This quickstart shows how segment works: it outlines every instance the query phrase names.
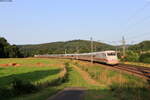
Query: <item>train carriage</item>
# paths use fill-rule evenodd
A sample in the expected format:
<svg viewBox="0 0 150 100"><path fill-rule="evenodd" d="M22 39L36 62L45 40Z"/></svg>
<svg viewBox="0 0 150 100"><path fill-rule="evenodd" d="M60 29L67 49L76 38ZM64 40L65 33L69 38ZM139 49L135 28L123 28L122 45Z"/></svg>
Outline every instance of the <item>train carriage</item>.
<svg viewBox="0 0 150 100"><path fill-rule="evenodd" d="M98 62L105 63L111 65L115 65L119 63L119 62L116 51L101 51L103 52L98 52L88 53L74 54L61 54L47 55L35 55L35 57L40 57L44 58L42 57L53 58L65 58L74 59L85 60L89 60L90 61L92 57L93 61Z"/></svg>

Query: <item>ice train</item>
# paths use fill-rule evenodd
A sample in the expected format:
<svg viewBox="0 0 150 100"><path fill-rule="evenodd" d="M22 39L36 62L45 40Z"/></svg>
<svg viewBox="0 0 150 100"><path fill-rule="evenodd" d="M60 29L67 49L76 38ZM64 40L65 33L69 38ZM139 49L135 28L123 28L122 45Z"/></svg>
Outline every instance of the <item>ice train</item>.
<svg viewBox="0 0 150 100"><path fill-rule="evenodd" d="M115 65L119 63L119 61L117 56L117 52L115 51L110 50L110 51L95 52L91 53L87 53L73 54L56 54L48 55L50 54L42 55L35 55L35 57L44 58L68 58L73 59L84 60L91 61L91 60L95 62L106 63L104 64Z"/></svg>

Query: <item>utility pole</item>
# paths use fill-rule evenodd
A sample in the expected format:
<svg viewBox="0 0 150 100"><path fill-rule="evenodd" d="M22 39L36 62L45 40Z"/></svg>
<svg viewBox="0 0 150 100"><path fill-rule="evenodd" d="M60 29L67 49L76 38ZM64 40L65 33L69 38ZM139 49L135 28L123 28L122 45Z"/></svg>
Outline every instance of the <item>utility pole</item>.
<svg viewBox="0 0 150 100"><path fill-rule="evenodd" d="M76 47L76 58L78 61L79 56L78 58L79 51L79 47Z"/></svg>
<svg viewBox="0 0 150 100"><path fill-rule="evenodd" d="M95 46L95 52L97 52L97 45L95 44L94 48Z"/></svg>
<svg viewBox="0 0 150 100"><path fill-rule="evenodd" d="M93 52L93 41L92 37L90 38L91 42L91 52L92 54ZM91 54L91 62L93 65L93 55Z"/></svg>
<svg viewBox="0 0 150 100"><path fill-rule="evenodd" d="M117 43L114 41L112 41L112 44L113 42L116 47L116 53L118 53Z"/></svg>
<svg viewBox="0 0 150 100"><path fill-rule="evenodd" d="M122 38L122 43L123 53L123 57L127 56L125 55L126 51L126 47L125 44L126 44L124 36Z"/></svg>
<svg viewBox="0 0 150 100"><path fill-rule="evenodd" d="M67 54L67 49L65 49L65 54Z"/></svg>

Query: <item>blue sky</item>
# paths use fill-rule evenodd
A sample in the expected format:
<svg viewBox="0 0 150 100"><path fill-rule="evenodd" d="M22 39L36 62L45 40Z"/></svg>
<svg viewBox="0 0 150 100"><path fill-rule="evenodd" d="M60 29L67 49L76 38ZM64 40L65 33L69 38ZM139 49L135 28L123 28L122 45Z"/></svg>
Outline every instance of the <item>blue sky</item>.
<svg viewBox="0 0 150 100"><path fill-rule="evenodd" d="M89 40L92 36L94 40L98 40L111 43L113 40L113 44L118 44L122 37L124 35L128 43L134 43L139 42L143 40L150 40L150 3L149 5L150 0L13 0L13 2L0 2L0 35L8 39L11 44L34 44L51 42L60 41L64 41L78 39L82 39Z"/></svg>

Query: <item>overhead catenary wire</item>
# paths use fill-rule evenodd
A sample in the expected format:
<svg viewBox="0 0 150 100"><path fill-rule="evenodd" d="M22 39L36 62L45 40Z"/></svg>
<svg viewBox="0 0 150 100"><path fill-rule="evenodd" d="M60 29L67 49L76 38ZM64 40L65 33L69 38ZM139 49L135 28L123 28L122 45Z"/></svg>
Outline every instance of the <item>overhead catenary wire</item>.
<svg viewBox="0 0 150 100"><path fill-rule="evenodd" d="M150 36L150 32L146 32L146 33L139 34L131 37L128 37L128 40L138 39L139 38L147 36Z"/></svg>
<svg viewBox="0 0 150 100"><path fill-rule="evenodd" d="M138 21L133 24L131 25L133 26L128 26L128 28L123 32L125 33L129 33L131 30L132 29L139 25L141 25L141 23L146 22L148 20L150 20L150 16L148 16Z"/></svg>
<svg viewBox="0 0 150 100"><path fill-rule="evenodd" d="M148 7L150 6L150 2L147 2L144 6L136 10L135 13L128 18L127 22L129 22L136 17L139 13L143 12L143 10L144 10Z"/></svg>
<svg viewBox="0 0 150 100"><path fill-rule="evenodd" d="M128 44L136 44L142 42L143 41L142 37L143 38L145 39L143 40L150 40L150 32L148 33L149 32L141 34L131 37L128 37L126 41Z"/></svg>
<svg viewBox="0 0 150 100"><path fill-rule="evenodd" d="M136 22L132 24L131 22L137 17L138 17L138 15L142 13L146 8L150 6L150 2L147 2L144 6L139 9L137 9L133 15L130 15L132 16L127 19L127 24L125 25L128 25L124 31L121 33L125 33L123 34L127 36L127 33L128 35L130 31L135 27L139 25L142 25L140 24L150 19L150 16L148 16L144 18L143 18L140 20L139 20ZM129 37L125 38L128 39L125 41L129 41L131 40L134 41L132 40L136 41L134 40L142 37L147 36L150 34L150 32L146 32L148 33L144 33L134 36L127 38ZM132 41L131 43L133 43Z"/></svg>
<svg viewBox="0 0 150 100"><path fill-rule="evenodd" d="M136 10L134 14L129 17L126 22L127 27L121 32L124 33L128 33L129 31L130 30L134 27L147 20L150 19L150 16L144 18L139 21L136 22L132 24L131 22L134 20L135 20L136 17L141 13L148 7L150 7L150 2L147 2L144 6ZM131 25L132 25L132 26L131 27Z"/></svg>
<svg viewBox="0 0 150 100"><path fill-rule="evenodd" d="M132 15L130 15L132 16L128 18L127 23L128 25L134 18L135 20L135 17L139 16L137 15L143 12L146 8L150 6L150 2L147 2L144 6L136 10L134 14ZM128 28L121 33L126 33L123 35L126 35L129 31L130 30L141 23L146 21L146 20L150 19L150 16L146 17L134 23L134 25L126 27ZM103 42L103 43L116 44L114 45L122 43L122 40L114 41L109 41L101 40L97 40ZM145 35L145 33L143 34L132 37L126 38L127 40L125 41L129 41L129 39L134 39L139 37L140 35L141 37Z"/></svg>
<svg viewBox="0 0 150 100"><path fill-rule="evenodd" d="M126 37L126 43L129 44L133 44L133 42L134 40L134 43L138 43L138 41L136 41L144 37L150 37L150 32L146 32L144 33L140 33L142 34L135 35L131 37ZM111 41L101 40L97 40L97 42L102 42L108 44L118 45L122 44L122 40ZM150 39L149 38L149 40L150 40Z"/></svg>

